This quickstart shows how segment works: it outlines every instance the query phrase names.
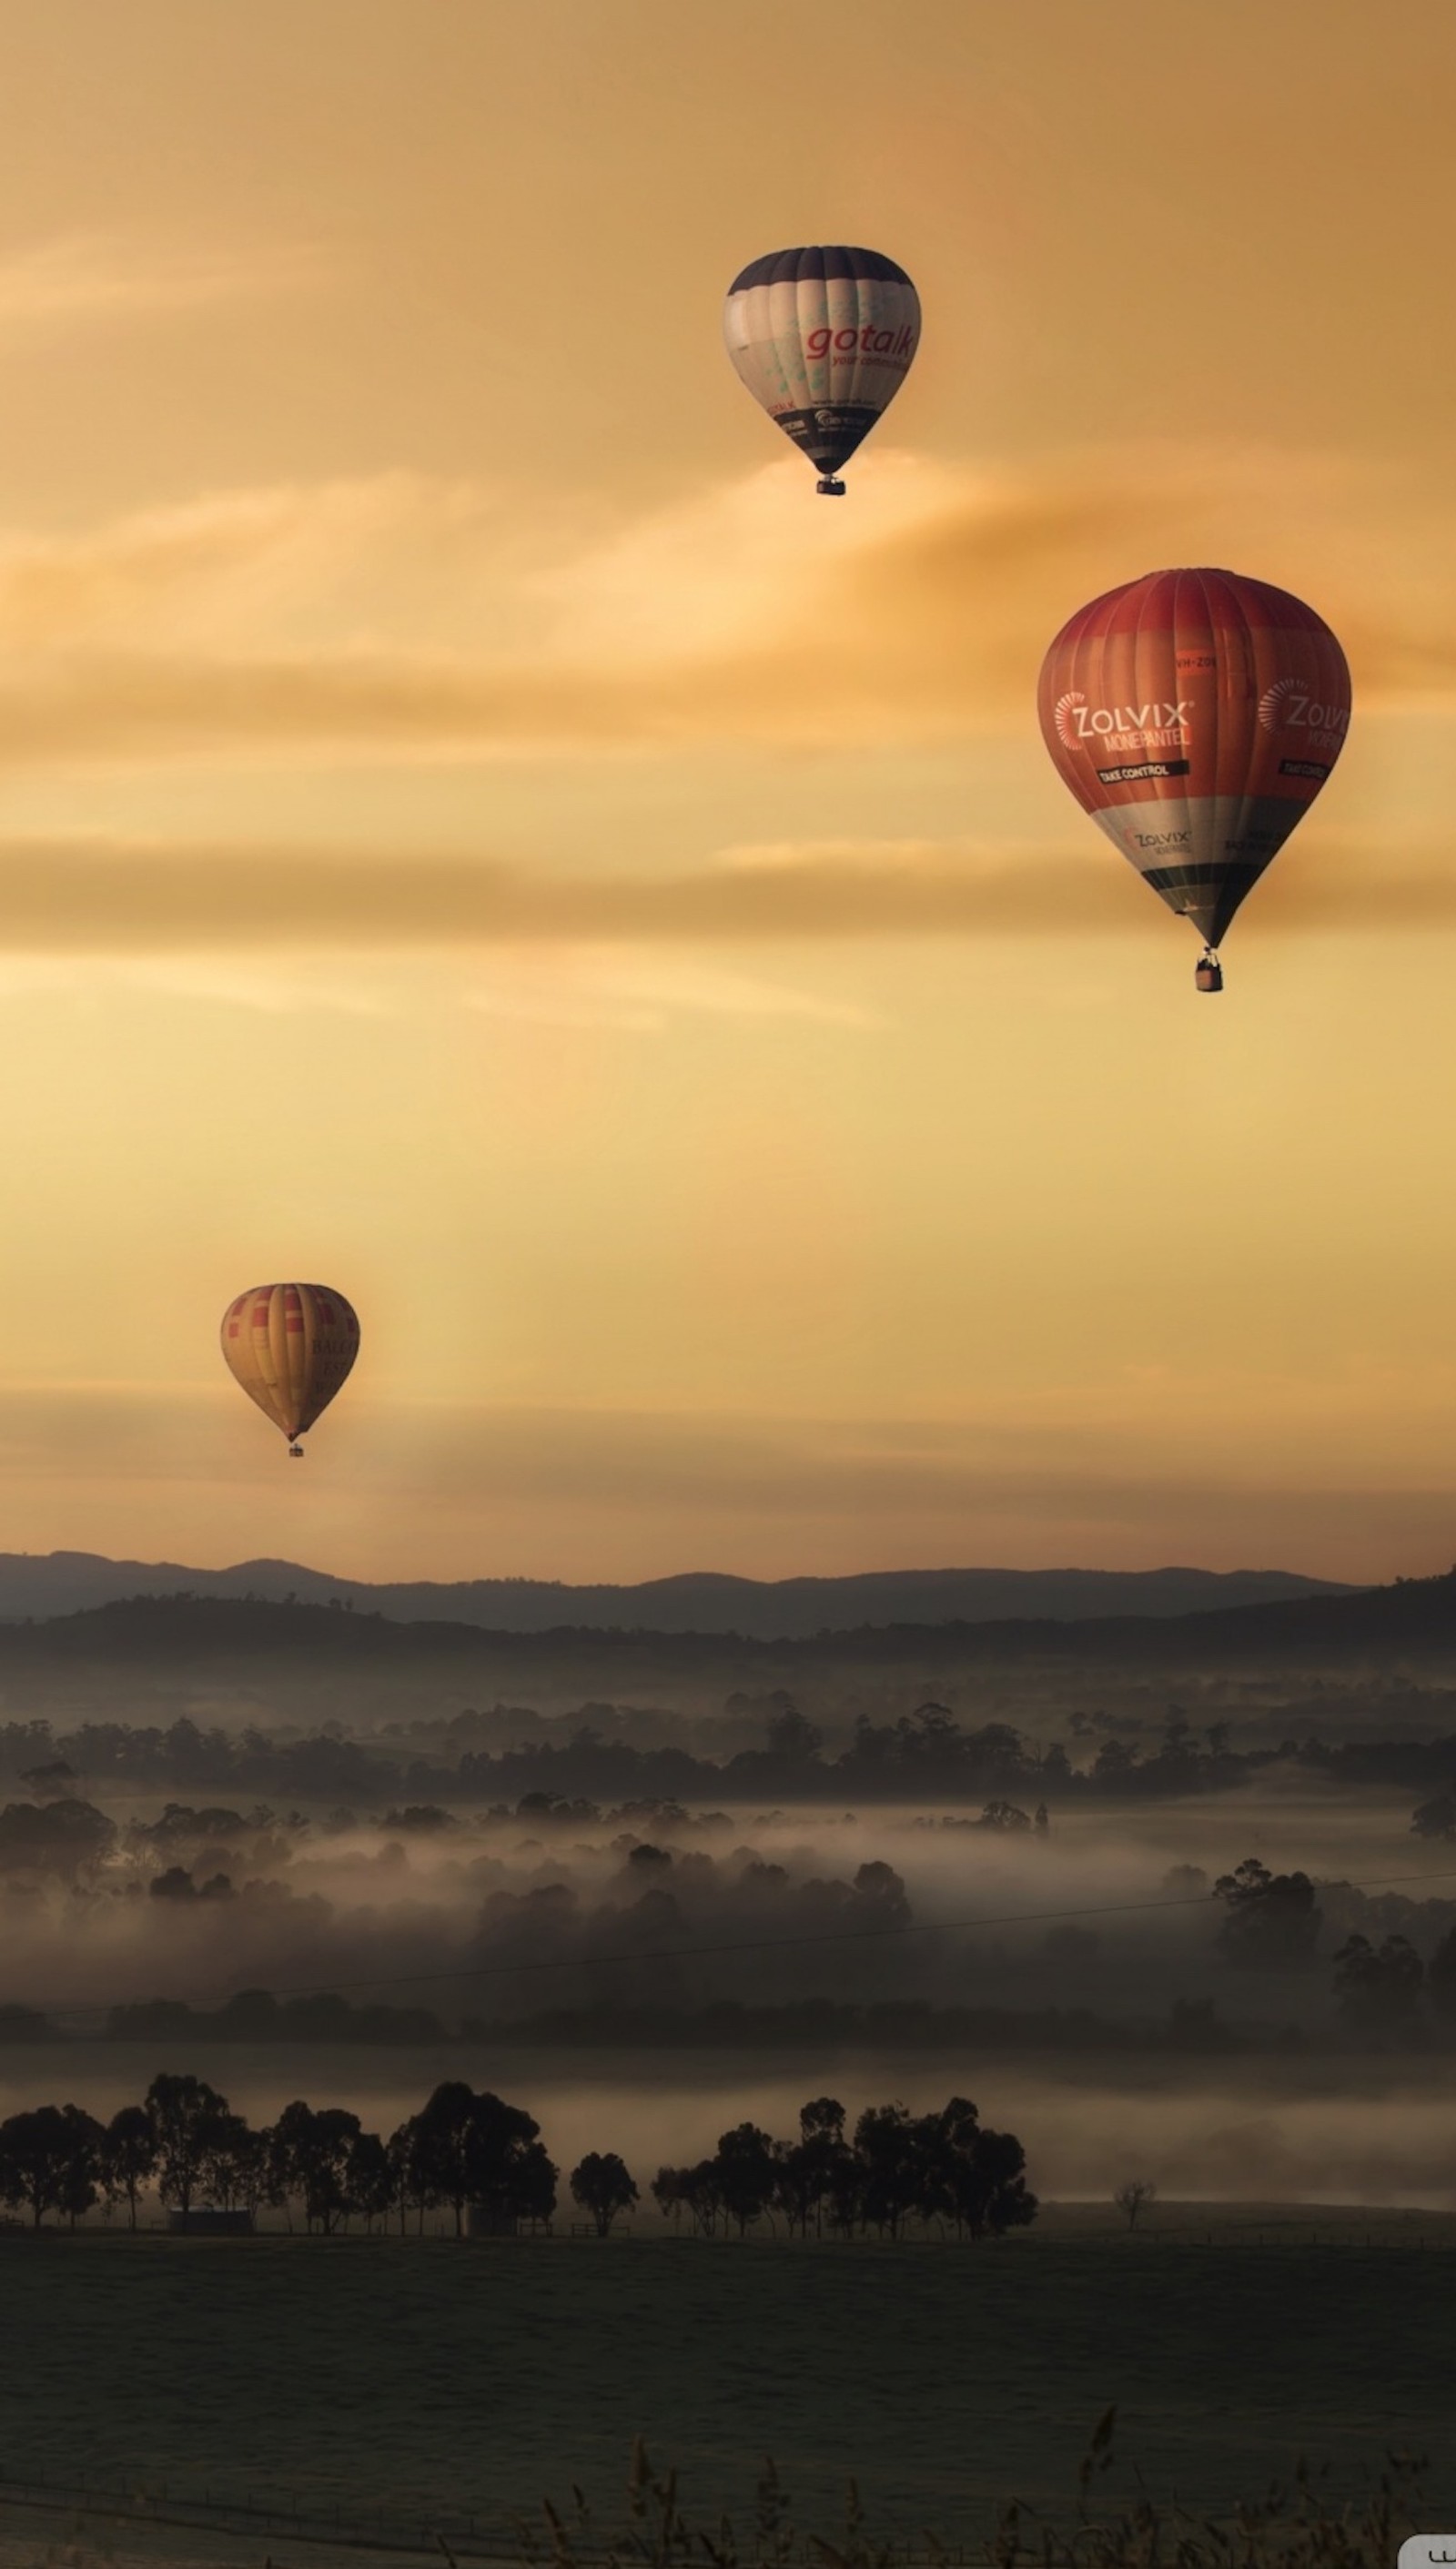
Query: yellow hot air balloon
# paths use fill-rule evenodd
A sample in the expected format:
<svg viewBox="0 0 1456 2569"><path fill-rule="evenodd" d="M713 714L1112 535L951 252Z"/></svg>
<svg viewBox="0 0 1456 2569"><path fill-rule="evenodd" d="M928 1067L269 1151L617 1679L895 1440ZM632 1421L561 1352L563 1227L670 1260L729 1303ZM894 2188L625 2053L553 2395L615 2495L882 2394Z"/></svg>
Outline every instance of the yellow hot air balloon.
<svg viewBox="0 0 1456 2569"><path fill-rule="evenodd" d="M289 1283L259 1285L238 1296L225 1311L219 1332L223 1357L236 1381L286 1436L292 1458L302 1459L300 1438L332 1400L352 1368L359 1347L359 1318L343 1294L317 1284Z"/></svg>

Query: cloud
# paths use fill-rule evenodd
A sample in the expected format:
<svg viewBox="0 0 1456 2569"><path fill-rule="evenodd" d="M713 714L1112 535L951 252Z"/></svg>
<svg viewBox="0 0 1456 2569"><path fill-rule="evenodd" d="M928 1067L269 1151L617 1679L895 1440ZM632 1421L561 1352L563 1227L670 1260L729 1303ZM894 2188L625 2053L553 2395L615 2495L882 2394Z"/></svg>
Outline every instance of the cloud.
<svg viewBox="0 0 1456 2569"><path fill-rule="evenodd" d="M510 978L473 986L466 1004L478 1011L515 1020L575 1027L599 1024L633 1032L660 1033L681 1015L750 1019L793 1017L823 1024L862 1028L881 1022L867 1010L733 970L693 962L569 945L535 964L515 962Z"/></svg>
<svg viewBox="0 0 1456 2569"><path fill-rule="evenodd" d="M347 852L205 847L183 849L40 840L0 844L0 951L79 955L161 951L310 949L343 952L502 945L705 944L1029 929L1055 922L1116 933L1119 924L1146 924L1143 904L1107 902L1105 869L1057 850L943 851L899 843L775 849L758 865L741 849L727 862L672 872L571 875L503 862ZM699 979L699 1005L743 1011L751 985L722 973ZM618 977L618 995L629 1002L662 997L637 966L635 979Z"/></svg>
<svg viewBox="0 0 1456 2569"><path fill-rule="evenodd" d="M118 324L153 315L188 311L251 296L298 290L316 283L326 271L321 252L305 244L280 244L243 251L219 245L182 247L101 232L73 232L26 244L0 257L0 347L83 326Z"/></svg>
<svg viewBox="0 0 1456 2569"><path fill-rule="evenodd" d="M377 851L35 839L0 841L0 952L15 957L436 953L464 948L580 949L593 986L570 992L559 973L534 993L517 972L507 992L478 982L475 1004L502 1014L604 1007L642 1021L667 1007L731 1013L834 1013L832 1006L717 968L698 967L691 1000L679 966L670 985L641 950L972 936L1152 936L1167 925L1162 911L1115 856L1096 843L983 846L911 841L833 841L739 847L697 867L569 873L488 857L476 860ZM1456 867L1444 842L1403 851L1398 872L1380 848L1307 829L1298 857L1285 857L1258 893L1262 933L1394 930L1456 921Z"/></svg>
<svg viewBox="0 0 1456 2569"><path fill-rule="evenodd" d="M382 1508L389 1525L385 1576L470 1576L483 1557L536 1576L634 1576L712 1564L777 1577L787 1557L805 1569L983 1560L1146 1566L1181 1558L1234 1569L1257 1559L1361 1578L1446 1568L1453 1491L1438 1474L1424 1487L1362 1474L1353 1451L1323 1476L1288 1468L1258 1477L1233 1465L1199 1480L1141 1438L1133 1455L1117 1422L1068 1440L1055 1425L1002 1412L973 1420L798 1418L390 1398L374 1377L374 1357L318 1432L328 1483L284 1485L288 1500L327 1501L326 1518L308 1515L280 1547L306 1559L309 1544L367 1576ZM128 1492L130 1543L183 1559L203 1490L214 1544L252 1542L259 1502L277 1506L282 1450L240 1415L230 1385L206 1379L211 1316L199 1314L178 1377L159 1383L100 1382L0 1384L0 1540L31 1550L72 1542L117 1490Z"/></svg>
<svg viewBox="0 0 1456 2569"><path fill-rule="evenodd" d="M1287 500L1293 460L1279 452L1155 450L1064 457L1033 469L974 475L888 453L841 513L819 512L795 458L603 534L570 525L570 510L538 523L485 489L399 474L317 487L213 495L182 509L120 520L65 540L0 541L0 771L91 762L452 760L549 754L672 754L730 743L811 747L936 744L1009 729L1031 735L1035 678L1046 642L1076 602L1163 559L1230 559L1308 595L1347 640L1360 706L1417 696L1450 705L1456 657L1438 566L1454 531L1448 494L1402 487L1358 461L1298 459L1296 509Z"/></svg>
<svg viewBox="0 0 1456 2569"><path fill-rule="evenodd" d="M90 531L50 535L0 526L0 679L6 656L31 667L38 652L84 674L94 653L105 670L115 653L145 671L154 652L169 656L182 638L220 673L227 655L264 629L279 643L319 646L343 614L356 619L373 593L390 597L396 617L407 614L412 581L436 581L446 560L458 567L461 548L503 545L502 505L479 487L398 471L307 485L282 484L200 495L184 503L128 513Z"/></svg>

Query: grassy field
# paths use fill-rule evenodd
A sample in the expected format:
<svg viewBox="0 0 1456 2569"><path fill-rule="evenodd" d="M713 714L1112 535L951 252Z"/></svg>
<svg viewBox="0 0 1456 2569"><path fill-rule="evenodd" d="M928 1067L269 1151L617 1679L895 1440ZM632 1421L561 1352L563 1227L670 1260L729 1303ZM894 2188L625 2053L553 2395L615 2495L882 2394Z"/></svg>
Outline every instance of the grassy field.
<svg viewBox="0 0 1456 2569"><path fill-rule="evenodd" d="M1337 2486L1356 2491L1392 2445L1426 2448L1433 2521L1456 2510L1447 2299L1456 2277L1452 2224L1328 2216L1259 2237L1190 2210L1163 2215L1166 2235L1116 2236L1099 2216L1054 2218L1045 2233L982 2248L709 2243L663 2238L464 2244L443 2240L190 2242L103 2237L0 2240L0 2456L6 2469L231 2499L284 2497L313 2512L471 2511L485 2531L580 2481L601 2520L613 2519L633 2434L677 2461L694 2511L741 2505L765 2453L776 2456L799 2520L834 2521L854 2474L878 2523L907 2535L932 2524L954 2540L972 2538L1011 2494L1054 2508L1074 2496L1076 2464L1098 2414L1119 2403L1118 2462L1101 2487L1109 2501L1150 2493L1213 2509L1288 2470L1300 2452L1331 2462Z"/></svg>

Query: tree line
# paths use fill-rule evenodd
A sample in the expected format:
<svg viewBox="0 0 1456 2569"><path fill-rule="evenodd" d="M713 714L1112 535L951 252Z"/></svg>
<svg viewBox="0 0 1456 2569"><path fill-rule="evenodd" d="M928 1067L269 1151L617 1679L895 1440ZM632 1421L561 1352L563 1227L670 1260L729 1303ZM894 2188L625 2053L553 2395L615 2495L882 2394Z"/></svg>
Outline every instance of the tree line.
<svg viewBox="0 0 1456 2569"><path fill-rule="evenodd" d="M464 2081L446 2081L387 2138L366 2130L353 2111L292 2101L267 2127L254 2128L207 2082L190 2074L158 2073L142 2102L125 2105L105 2124L74 2103L33 2107L0 2122L0 2200L39 2229L53 2216L73 2229L99 2206L137 2230L140 2207L152 2192L184 2229L198 2210L255 2216L266 2206L326 2237L360 2224L423 2233L427 2214L448 2212L456 2235L551 2227L560 2177L532 2114ZM688 2168L661 2167L650 2188L660 2211L706 2236L754 2229L898 2237L912 2217L976 2238L1029 2224L1036 2212L1018 2139L983 2128L973 2104L955 2097L938 2113L913 2116L900 2103L868 2108L849 2134L844 2105L822 2097L803 2107L796 2139L780 2141L747 2121L721 2137L715 2156ZM618 2153L591 2151L568 2173L567 2190L601 2237L640 2200L636 2183Z"/></svg>
<svg viewBox="0 0 1456 2569"><path fill-rule="evenodd" d="M947 1706L931 1700L884 1722L860 1715L848 1745L836 1752L789 1695L766 1698L764 1743L718 1761L679 1745L636 1746L602 1732L585 1706L574 1730L559 1738L522 1738L510 1745L403 1757L332 1727L303 1737L202 1727L184 1716L164 1727L92 1720L59 1733L44 1719L0 1724L0 1770L51 1796L73 1794L83 1780L210 1791L235 1790L314 1801L464 1803L510 1817L523 1797L604 1804L724 1796L735 1801L781 1801L1004 1798L1127 1801L1217 1793L1249 1784L1279 1767L1315 1774L1336 1785L1398 1784L1448 1797L1456 1767L1456 1736L1327 1743L1313 1737L1236 1751L1219 1721L1199 1733L1175 1706L1151 1743L1120 1735L1113 1716L1095 1716L1082 1727L1106 1731L1088 1765L1076 1767L1060 1741L1041 1747L1003 1720L967 1726ZM523 1706L522 1726L541 1717Z"/></svg>

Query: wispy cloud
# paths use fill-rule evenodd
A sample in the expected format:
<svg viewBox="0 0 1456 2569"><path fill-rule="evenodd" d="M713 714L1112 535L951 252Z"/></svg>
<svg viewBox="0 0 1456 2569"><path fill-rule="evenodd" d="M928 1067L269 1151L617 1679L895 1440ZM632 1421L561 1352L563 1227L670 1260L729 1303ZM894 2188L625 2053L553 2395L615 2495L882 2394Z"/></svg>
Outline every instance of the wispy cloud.
<svg viewBox="0 0 1456 2569"><path fill-rule="evenodd" d="M1390 491L1388 478L1341 458L1300 462L1298 511L1282 503L1290 459L1267 453L1169 454L1072 457L1033 471L975 476L890 454L843 513L817 512L794 459L602 535L521 523L487 490L399 474L321 486L222 494L52 541L0 535L0 767L220 759L441 761L554 753L663 755L731 742L789 745L938 743L1029 724L1037 670L1047 639L1077 601L1160 560L1227 559L1300 590L1337 625L1351 653L1360 705L1414 695L1450 702L1456 662L1438 564L1456 530L1448 494Z"/></svg>
<svg viewBox="0 0 1456 2569"><path fill-rule="evenodd" d="M1013 1416L1010 1405L990 1420L804 1418L473 1402L392 1400L361 1372L320 1433L361 1514L385 1504L393 1527L388 1575L470 1575L488 1541L493 1559L561 1575L564 1552L578 1574L632 1576L713 1560L770 1576L823 1550L823 1564L1013 1559L1054 1563L1091 1549L1109 1566L1195 1557L1216 1568L1304 1559L1337 1576L1376 1577L1447 1562L1452 1491L1445 1474L1362 1473L1357 1451L1321 1458L1322 1472L1227 1467L1191 1480L1167 1451L1110 1420L1101 1438ZM222 1546L246 1544L261 1492L276 1508L281 1456L265 1438L241 1439L232 1388L213 1375L210 1315L160 1400L156 1381L0 1382L0 1537L36 1547L52 1504L74 1531L74 1497L122 1486L136 1493L135 1543L186 1558L177 1519L177 1490L206 1504Z"/></svg>
<svg viewBox="0 0 1456 2569"><path fill-rule="evenodd" d="M85 326L114 325L141 318L314 286L328 270L321 251L306 244L277 244L245 251L220 244L181 246L99 231L77 231L23 244L0 254L0 346Z"/></svg>
<svg viewBox="0 0 1456 2569"><path fill-rule="evenodd" d="M539 988L514 967L509 988L477 983L474 1004L500 1014L614 1012L646 1025L676 1008L731 1014L835 1013L829 1002L773 988L733 970L698 965L691 988L676 965L671 985L640 949L780 945L903 937L1156 934L1167 921L1127 868L1092 838L1087 844L951 845L912 841L817 842L733 848L707 864L655 872L608 869L575 874L487 857L475 862L392 851L154 845L67 840L0 841L0 953L16 956L337 955L531 948L568 950L575 988L556 962ZM1310 829L1297 857L1286 856L1259 892L1262 932L1376 931L1456 921L1456 871L1446 842L1386 849Z"/></svg>
<svg viewBox="0 0 1456 2569"><path fill-rule="evenodd" d="M675 954L671 959L602 947L567 945L536 960L531 949L514 959L510 975L473 984L466 1003L475 1010L516 1020L575 1027L599 1024L630 1032L659 1033L683 1017L739 1019L794 1018L840 1027L865 1028L880 1022L870 1011L781 983Z"/></svg>

